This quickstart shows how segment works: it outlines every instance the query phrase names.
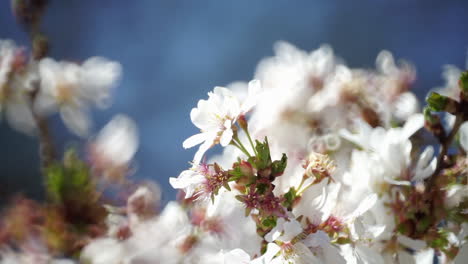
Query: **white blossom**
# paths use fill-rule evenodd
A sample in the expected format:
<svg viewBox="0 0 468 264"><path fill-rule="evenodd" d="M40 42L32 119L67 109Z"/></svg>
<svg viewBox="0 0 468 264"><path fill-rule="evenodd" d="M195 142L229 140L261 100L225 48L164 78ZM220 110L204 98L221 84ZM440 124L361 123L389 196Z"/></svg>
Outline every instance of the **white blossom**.
<svg viewBox="0 0 468 264"><path fill-rule="evenodd" d="M131 161L137 150L139 143L137 127L134 121L127 116L123 115L116 115L98 134L92 144L92 149L94 154L102 162L113 167L119 167L127 164Z"/></svg>
<svg viewBox="0 0 468 264"><path fill-rule="evenodd" d="M224 147L230 143L234 134L233 127L239 117L246 114L255 104L261 88L259 80L254 80L249 83L249 90L247 98L241 103L240 101L232 91L223 87L215 87L213 91L208 93L208 100L199 100L197 108L193 108L190 114L191 119L195 126L201 130L201 133L191 136L183 142L183 148L190 148L201 143L201 145L196 153L193 161L194 165L198 165L202 159L205 152L214 145L219 143Z"/></svg>
<svg viewBox="0 0 468 264"><path fill-rule="evenodd" d="M65 61L59 62L49 58L42 59L39 63L40 86L41 88L35 106L36 110L43 114L47 114L59 110L61 117L68 128L74 133L80 136L87 135L91 127L91 122L88 116L89 109L92 104L102 108L109 104L110 96L110 89L115 86L120 77L121 71L121 67L119 64L100 57L94 57L87 60L81 65Z"/></svg>

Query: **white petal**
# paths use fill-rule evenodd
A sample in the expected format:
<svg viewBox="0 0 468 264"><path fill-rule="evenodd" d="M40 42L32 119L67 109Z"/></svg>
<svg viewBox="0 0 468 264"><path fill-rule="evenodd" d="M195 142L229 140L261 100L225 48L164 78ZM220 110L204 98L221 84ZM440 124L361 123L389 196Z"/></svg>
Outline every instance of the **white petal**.
<svg viewBox="0 0 468 264"><path fill-rule="evenodd" d="M307 236L303 241L304 244L309 247L324 247L330 245L330 239L328 235L323 231L320 230Z"/></svg>
<svg viewBox="0 0 468 264"><path fill-rule="evenodd" d="M116 85L120 78L122 70L120 64L101 57L92 57L84 62L81 68L81 76L80 74L81 87L80 91L84 97L94 102L99 107L104 108L110 104L110 89Z"/></svg>
<svg viewBox="0 0 468 264"><path fill-rule="evenodd" d="M412 180L415 181L422 181L432 175L435 170L437 165L437 161L435 157L433 157L434 153L434 150L432 146L428 146L423 152L420 156L415 169L415 174Z"/></svg>
<svg viewBox="0 0 468 264"><path fill-rule="evenodd" d="M211 119L210 112L211 114L210 110L205 110L206 106L208 105L206 100L200 100L198 103L198 108L193 108L191 111L190 115L192 123L197 127L202 130L205 130L212 126L213 121Z"/></svg>
<svg viewBox="0 0 468 264"><path fill-rule="evenodd" d="M392 74L396 69L395 63L392 55L389 51L385 50L382 50L378 55L376 59L376 66L379 71L385 74Z"/></svg>
<svg viewBox="0 0 468 264"><path fill-rule="evenodd" d="M196 145L200 144L206 140L206 134L204 133L201 133L194 135L188 138L183 142L183 146L185 149L190 148Z"/></svg>
<svg viewBox="0 0 468 264"><path fill-rule="evenodd" d="M240 249L235 249L225 253L224 258L224 264L246 264L250 261L250 257L244 250Z"/></svg>
<svg viewBox="0 0 468 264"><path fill-rule="evenodd" d="M255 105L257 101L257 99L262 89L261 82L258 80L253 80L249 82L248 87L248 93L247 97L243 103L242 105L241 112L244 114L252 109Z"/></svg>
<svg viewBox="0 0 468 264"><path fill-rule="evenodd" d="M31 136L36 128L35 121L32 114L31 109L24 103L8 103L5 110L6 114L6 118L11 126L15 129L19 131L27 134Z"/></svg>
<svg viewBox="0 0 468 264"><path fill-rule="evenodd" d="M330 244L328 245L323 247L324 253L324 258L326 263L343 264L347 263L346 262L346 261L342 255L340 253L339 249Z"/></svg>
<svg viewBox="0 0 468 264"><path fill-rule="evenodd" d="M198 186L203 182L204 182L205 178L204 176L192 170L185 170L180 174L178 178L173 178L172 176L169 180L169 181L172 187L176 189L182 189L184 190L186 194L185 198L189 198L193 195L196 188Z"/></svg>
<svg viewBox="0 0 468 264"><path fill-rule="evenodd" d="M405 120L409 117L417 112L418 112L419 106L418 100L414 94L410 92L405 92L400 95L396 100L394 104L394 114L397 119L401 121Z"/></svg>
<svg viewBox="0 0 468 264"><path fill-rule="evenodd" d="M460 249L457 256L455 257L454 262L456 264L466 264L468 260L468 243L465 243Z"/></svg>
<svg viewBox="0 0 468 264"><path fill-rule="evenodd" d="M385 181L393 185L404 186L411 186L411 182L409 181L400 181L396 180L386 177L384 177L384 181Z"/></svg>
<svg viewBox="0 0 468 264"><path fill-rule="evenodd" d="M459 130L459 140L460 144L467 153L468 151L468 122L464 122L461 126Z"/></svg>
<svg viewBox="0 0 468 264"><path fill-rule="evenodd" d="M231 128L227 128L223 133L220 140L220 144L224 147L228 145L231 141L233 136L233 132Z"/></svg>
<svg viewBox="0 0 468 264"><path fill-rule="evenodd" d="M402 135L404 139L408 139L410 137L420 129L424 126L424 116L421 114L415 114L411 116L410 116L406 122L403 128Z"/></svg>
<svg viewBox="0 0 468 264"><path fill-rule="evenodd" d="M358 208L351 214L350 218L353 219L358 217L362 215L369 210L374 206L378 198L377 194L374 193L367 196L360 202Z"/></svg>
<svg viewBox="0 0 468 264"><path fill-rule="evenodd" d="M416 252L414 255L415 261L415 263L420 264L433 264L434 262L434 257L435 253L433 249L427 249Z"/></svg>
<svg viewBox="0 0 468 264"><path fill-rule="evenodd" d="M108 159L112 161L117 165L121 165L127 163L132 159L138 148L139 141L138 136L137 127L134 121L127 116L123 115L116 115L99 133L95 141L97 150Z"/></svg>
<svg viewBox="0 0 468 264"><path fill-rule="evenodd" d="M41 91L40 91L34 103L34 107L35 111L41 115L49 115L56 112L58 109L58 104L56 98L52 96Z"/></svg>
<svg viewBox="0 0 468 264"><path fill-rule="evenodd" d="M263 256L266 261L266 263L270 262L273 258L281 249L279 246L274 243L270 243L267 245L267 249Z"/></svg>
<svg viewBox="0 0 468 264"><path fill-rule="evenodd" d="M84 137L88 135L90 129L91 123L89 119L87 114L84 109L74 108L76 107L65 106L60 110L60 114L65 124L70 131L81 137Z"/></svg>
<svg viewBox="0 0 468 264"><path fill-rule="evenodd" d="M281 237L282 240L285 241L291 241L292 239L303 231L302 227L300 223L293 219L293 220L290 221L285 223L284 226L284 233Z"/></svg>
<svg viewBox="0 0 468 264"><path fill-rule="evenodd" d="M426 247L427 245L425 241L414 239L412 239L408 237L403 235L399 235L398 238L398 242L407 247L414 250L420 250Z"/></svg>
<svg viewBox="0 0 468 264"><path fill-rule="evenodd" d="M199 147L199 148L194 157L193 164L194 166L199 165L206 151L213 145L213 141L207 140Z"/></svg>

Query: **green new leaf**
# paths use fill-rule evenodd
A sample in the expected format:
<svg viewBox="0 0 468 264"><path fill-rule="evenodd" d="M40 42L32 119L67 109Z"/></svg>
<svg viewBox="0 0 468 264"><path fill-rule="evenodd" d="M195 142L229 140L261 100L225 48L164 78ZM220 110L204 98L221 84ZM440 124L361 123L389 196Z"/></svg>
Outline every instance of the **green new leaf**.
<svg viewBox="0 0 468 264"><path fill-rule="evenodd" d="M291 209L293 205L295 200L297 197L297 193L295 189L296 188L291 187L288 191L288 192L284 194L284 198L283 205L284 206L289 209Z"/></svg>
<svg viewBox="0 0 468 264"><path fill-rule="evenodd" d="M346 237L338 237L335 242L336 243L340 245L351 243L353 241L350 238Z"/></svg>
<svg viewBox="0 0 468 264"><path fill-rule="evenodd" d="M459 84L460 88L464 93L468 93L468 71L466 71L462 73L459 80Z"/></svg>
<svg viewBox="0 0 468 264"><path fill-rule="evenodd" d="M430 110L438 112L443 111L444 111L448 103L449 99L448 97L441 95L440 94L435 92L431 92L426 99L426 101Z"/></svg>
<svg viewBox="0 0 468 264"><path fill-rule="evenodd" d="M228 171L229 176L229 181L236 181L240 179L243 175L243 173L238 163L236 163L233 168L233 169Z"/></svg>
<svg viewBox="0 0 468 264"><path fill-rule="evenodd" d="M274 228L276 225L277 221L275 217L269 217L267 218L262 221L262 225L265 227L270 228Z"/></svg>
<svg viewBox="0 0 468 264"><path fill-rule="evenodd" d="M438 123L439 120L438 120L436 116L433 115L430 108L428 107L424 107L423 112L424 117L426 122L432 125Z"/></svg>
<svg viewBox="0 0 468 264"><path fill-rule="evenodd" d="M268 141L268 140L265 136L265 139L263 143L262 143L257 140L256 139L256 144L255 148L257 153L257 155L255 158L255 162L253 163L258 170L262 170L269 167L270 166L272 161L271 160L270 151Z"/></svg>
<svg viewBox="0 0 468 264"><path fill-rule="evenodd" d="M437 237L428 243L430 247L437 249L441 249L446 248L449 244L448 237L448 233L446 230L440 229L437 232Z"/></svg>
<svg viewBox="0 0 468 264"><path fill-rule="evenodd" d="M283 153L281 160L277 160L272 163L272 175L277 176L279 176L283 174L285 169L286 169L287 163L287 157L285 153Z"/></svg>
<svg viewBox="0 0 468 264"><path fill-rule="evenodd" d="M93 195L94 187L87 165L77 157L76 153L72 150L70 150L65 153L64 164L56 163L49 166L46 170L46 190L49 197L54 203L63 203L70 199L77 200L77 197L92 199Z"/></svg>
<svg viewBox="0 0 468 264"><path fill-rule="evenodd" d="M62 199L62 191L64 188L65 183L65 178L63 168L58 164L53 164L46 169L46 189L48 194L50 198L53 202L60 203Z"/></svg>

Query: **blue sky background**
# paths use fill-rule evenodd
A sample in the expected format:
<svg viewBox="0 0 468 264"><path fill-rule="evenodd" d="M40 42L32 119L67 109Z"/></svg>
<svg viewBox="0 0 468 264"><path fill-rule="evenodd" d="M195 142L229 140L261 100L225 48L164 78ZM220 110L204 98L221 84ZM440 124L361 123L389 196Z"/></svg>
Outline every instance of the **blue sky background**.
<svg viewBox="0 0 468 264"><path fill-rule="evenodd" d="M79 61L95 55L104 56L120 62L124 70L122 82L116 90L114 104L110 109L94 113L95 129L100 129L115 113L127 113L139 124L141 145L136 157L138 170L135 179L154 179L162 186L165 200L173 199L175 193L168 183L168 178L176 176L187 167L196 149L184 150L181 145L183 140L198 131L190 122L189 111L216 85L225 85L233 81L251 79L258 61L263 57L273 55L272 47L276 40L286 40L305 50L315 49L322 43L331 44L337 54L353 67L373 67L376 56L381 49L390 50L396 57L409 60L417 67L418 77L414 90L421 100L429 89L442 84L441 70L444 63L465 67L468 44L468 1L442 0L438 1L424 0L337 0L333 1L251 0L184 0L163 1L149 0L52 0L44 21L44 29L52 43L51 57ZM3 121L0 127L0 201L11 193L22 192L35 197L41 197L41 182L38 172L37 143L35 139L14 132ZM22 45L28 45L27 37L16 24L10 12L8 0L0 0L0 39L13 39ZM52 125L57 141L61 146L79 141L66 131L58 119L52 119Z"/></svg>

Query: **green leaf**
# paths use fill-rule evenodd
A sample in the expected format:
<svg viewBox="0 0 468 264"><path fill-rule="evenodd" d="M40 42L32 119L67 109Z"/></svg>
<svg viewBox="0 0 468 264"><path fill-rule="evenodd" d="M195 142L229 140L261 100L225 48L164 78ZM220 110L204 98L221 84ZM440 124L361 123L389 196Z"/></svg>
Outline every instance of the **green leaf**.
<svg viewBox="0 0 468 264"><path fill-rule="evenodd" d="M83 200L81 201L86 204L86 200L93 198L94 187L95 187L90 174L88 166L84 162L79 159L74 150L68 150L65 154L63 164L55 163L49 166L46 170L46 192L53 203L63 203L70 200L74 200L76 201Z"/></svg>
<svg viewBox="0 0 468 264"><path fill-rule="evenodd" d="M459 79L459 85L461 89L464 93L467 93L468 91L468 71L466 71L462 73Z"/></svg>
<svg viewBox="0 0 468 264"><path fill-rule="evenodd" d="M428 241L429 246L435 249L442 249L447 248L448 244L449 246L448 234L449 234L447 230L441 228L437 230L437 237L430 241Z"/></svg>
<svg viewBox="0 0 468 264"><path fill-rule="evenodd" d="M285 153L283 153L281 160L277 160L272 163L272 175L277 176L279 176L283 174L287 166L287 157Z"/></svg>
<svg viewBox="0 0 468 264"><path fill-rule="evenodd" d="M243 173L238 163L235 163L233 169L228 171L229 176L229 181L236 181L240 179L243 175Z"/></svg>
<svg viewBox="0 0 468 264"><path fill-rule="evenodd" d="M265 227L270 228L274 228L276 225L277 221L275 217L269 217L267 218L262 221L262 225Z"/></svg>
<svg viewBox="0 0 468 264"><path fill-rule="evenodd" d="M229 191L231 191L231 189L228 183L229 182L225 182L223 185L223 187Z"/></svg>
<svg viewBox="0 0 468 264"><path fill-rule="evenodd" d="M243 203L245 202L245 196L243 195L236 195L235 198L239 201Z"/></svg>
<svg viewBox="0 0 468 264"><path fill-rule="evenodd" d="M430 216L425 216L417 222L416 228L417 232L421 233L424 232L428 229L431 224L431 220Z"/></svg>
<svg viewBox="0 0 468 264"><path fill-rule="evenodd" d="M338 237L335 242L336 243L340 245L351 243L353 241L350 238L346 237Z"/></svg>
<svg viewBox="0 0 468 264"><path fill-rule="evenodd" d="M449 99L449 98L440 94L435 92L431 92L426 99L426 101L428 104L429 109L437 112L444 111L447 106Z"/></svg>
<svg viewBox="0 0 468 264"><path fill-rule="evenodd" d="M64 172L60 164L53 164L47 168L46 171L46 190L51 200L56 203L60 203L62 200L62 191L64 187L64 180L65 182Z"/></svg>
<svg viewBox="0 0 468 264"><path fill-rule="evenodd" d="M264 142L262 143L257 140L256 139L256 144L255 149L256 147L257 155L255 161L253 164L255 164L258 170L262 170L269 167L270 166L272 161L271 160L270 151L268 141L268 140L265 136Z"/></svg>
<svg viewBox="0 0 468 264"><path fill-rule="evenodd" d="M284 194L284 198L283 205L284 206L289 209L290 207L291 209L293 205L295 200L297 197L297 193L295 189L296 188L291 187L288 191L288 192Z"/></svg>
<svg viewBox="0 0 468 264"><path fill-rule="evenodd" d="M262 195L263 194L264 194L269 187L269 185L262 183L258 183L256 186L257 193Z"/></svg>
<svg viewBox="0 0 468 264"><path fill-rule="evenodd" d="M430 124L434 124L438 123L439 119L438 121L437 117L432 114L431 110L427 105L423 110L423 114L426 122L428 122Z"/></svg>

